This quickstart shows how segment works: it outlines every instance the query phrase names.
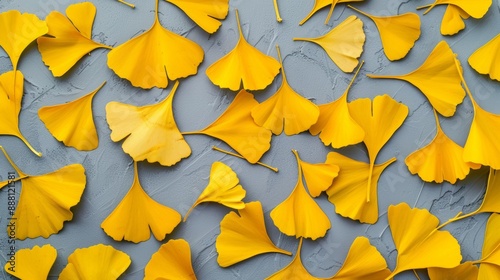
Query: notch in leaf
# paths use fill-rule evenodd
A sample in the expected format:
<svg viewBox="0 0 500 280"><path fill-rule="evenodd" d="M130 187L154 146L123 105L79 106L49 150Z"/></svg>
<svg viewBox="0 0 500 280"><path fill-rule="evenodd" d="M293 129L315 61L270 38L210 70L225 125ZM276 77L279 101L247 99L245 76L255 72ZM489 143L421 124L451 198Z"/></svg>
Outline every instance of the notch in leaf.
<svg viewBox="0 0 500 280"><path fill-rule="evenodd" d="M273 280L290 279L313 280L319 280L319 279L311 275L304 266L301 260L301 250L303 242L303 238L300 238L297 251L292 261L286 266L277 272L266 278L266 280Z"/></svg>
<svg viewBox="0 0 500 280"><path fill-rule="evenodd" d="M220 19L221 21L227 16L229 8L229 0L212 0L208 4L206 0L164 0L173 4L179 8L200 27L207 32L211 34L216 32L221 25Z"/></svg>
<svg viewBox="0 0 500 280"><path fill-rule="evenodd" d="M500 33L493 38L485 44L479 48L468 58L468 62L470 66L480 74L488 74L491 79L495 80L500 81L500 70L498 66L500 63L500 57L496 55L500 49Z"/></svg>
<svg viewBox="0 0 500 280"><path fill-rule="evenodd" d="M53 265L56 260L57 255L57 251L51 244L46 244L41 247L35 246L32 248L26 248L18 250L13 257L15 258L14 266L7 260L4 268L7 273L19 279L42 280L46 280Z"/></svg>

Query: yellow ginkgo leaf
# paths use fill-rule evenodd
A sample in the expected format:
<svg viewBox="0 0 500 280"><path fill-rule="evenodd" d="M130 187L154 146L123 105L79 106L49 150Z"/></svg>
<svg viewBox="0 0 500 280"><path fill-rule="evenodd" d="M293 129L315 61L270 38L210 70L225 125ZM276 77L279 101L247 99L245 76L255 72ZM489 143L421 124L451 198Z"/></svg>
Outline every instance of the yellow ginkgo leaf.
<svg viewBox="0 0 500 280"><path fill-rule="evenodd" d="M325 21L325 25L326 24L328 23L331 16L336 5L336 4L352 2L361 2L364 0L314 0L314 5L312 9L309 13L299 24L300 25L304 24L311 17L318 11L325 7L331 5L330 10L327 17Z"/></svg>
<svg viewBox="0 0 500 280"><path fill-rule="evenodd" d="M235 150L250 163L256 163L270 147L272 132L267 129L257 125L254 121L251 115L251 111L258 103L251 94L242 89L236 96L233 101L221 115L213 122L202 130L191 132L183 132L184 135L197 134L202 134L216 138L223 141ZM237 126L237 130L233 129Z"/></svg>
<svg viewBox="0 0 500 280"><path fill-rule="evenodd" d="M497 278L500 273L500 235L498 234L498 230L500 227L500 214L496 213L493 213L488 220L486 227L483 246L481 259L477 262L480 263L478 278L479 280L493 279Z"/></svg>
<svg viewBox="0 0 500 280"><path fill-rule="evenodd" d="M446 180L452 184L458 179L463 180L469 173L471 168L478 169L482 165L471 163L466 163L463 159L463 148L456 143L445 134L440 125L437 113L434 109L436 124L436 134L430 143L409 155L404 161L412 174L418 174L423 181L441 183Z"/></svg>
<svg viewBox="0 0 500 280"><path fill-rule="evenodd" d="M98 48L102 48L111 49L111 47L92 41L92 28L96 12L95 6L90 1L69 5L66 11L67 18L61 13L57 11L52 11L46 18L46 22L48 26L48 36L44 36L37 39L38 48L41 54L43 62L47 65L54 76L59 77L63 75L68 71L83 57Z"/></svg>
<svg viewBox="0 0 500 280"><path fill-rule="evenodd" d="M468 19L469 15L463 11L460 7L453 5L447 5L444 15L442 19L441 26L440 30L442 35L453 35L464 29L465 27L464 19Z"/></svg>
<svg viewBox="0 0 500 280"><path fill-rule="evenodd" d="M428 273L430 280L454 280L458 279L463 280L478 280L478 267L473 264L474 263L470 262L465 262L456 267L452 268L428 268ZM490 278L484 278L487 279L492 279Z"/></svg>
<svg viewBox="0 0 500 280"><path fill-rule="evenodd" d="M94 95L104 86L104 82L97 89L73 101L67 103L43 107L38 110L38 115L52 135L58 140L63 142L66 146L70 146L82 151L88 151L96 149L98 145L98 137L93 118L92 107L92 102Z"/></svg>
<svg viewBox="0 0 500 280"><path fill-rule="evenodd" d="M470 66L480 74L488 74L491 79L495 80L500 81L500 70L497 68L500 62L500 58L496 55L500 48L500 33L488 42L479 48L468 58L468 62Z"/></svg>
<svg viewBox="0 0 500 280"><path fill-rule="evenodd" d="M173 209L159 203L154 200L145 192L140 183L138 173L137 162L134 161L134 177L132 185L128 192L122 200L101 224L102 229L111 237L117 241L126 240L136 243L148 240L150 237L151 230L156 239L160 241L164 239L167 234L171 233L181 220L181 215Z"/></svg>
<svg viewBox="0 0 500 280"><path fill-rule="evenodd" d="M363 223L368 223L373 224L377 222L378 218L378 199L377 192L378 181L383 171L392 163L397 159L393 158L382 164L378 164L374 165L371 181L369 180L370 166L368 163L357 161L335 152L330 152L327 157L327 162L335 164L339 166L340 170L338 177L334 179L330 188L326 191L328 196L329 201L335 205L336 213L354 220L358 220ZM370 201L367 201L367 195L366 188L368 180L370 183Z"/></svg>
<svg viewBox="0 0 500 280"><path fill-rule="evenodd" d="M316 38L293 38L293 40L308 41L316 44L323 48L332 61L344 72L349 73L353 71L358 64L358 59L363 51L363 48L365 40L365 34L363 30L363 23L360 19L353 15L347 18L341 23L324 35Z"/></svg>
<svg viewBox="0 0 500 280"><path fill-rule="evenodd" d="M139 107L117 102L109 102L106 106L106 116L108 124L111 130L111 139L116 142L126 138L122 146L123 150L128 154L136 161L146 160L151 163L158 162L162 165L167 166L172 166L184 158L188 157L191 153L191 149L184 139L177 126L174 118L172 104L175 93L178 87L178 82L176 82L169 95L162 101L156 104L143 106Z"/></svg>
<svg viewBox="0 0 500 280"><path fill-rule="evenodd" d="M21 55L31 42L48 32L48 28L45 22L39 19L36 15L27 13L22 14L16 10L12 10L0 13L0 30L2 30L0 37L0 45L8 55L11 61L14 72L17 70L17 66Z"/></svg>
<svg viewBox="0 0 500 280"><path fill-rule="evenodd" d="M388 59L392 61L401 59L405 57L418 39L421 33L420 26L421 26L420 17L414 13L408 13L390 16L375 16L364 12L349 5L350 8L370 18L375 24L379 32L383 49Z"/></svg>
<svg viewBox="0 0 500 280"><path fill-rule="evenodd" d="M267 87L273 81L275 76L279 73L280 65L274 58L263 53L255 47L249 44L244 37L241 27L238 11L235 9L237 23L239 32L239 38L235 47L228 53L206 69L206 73L209 79L216 85L222 88L228 88L233 91L237 91L242 88L248 90L261 90Z"/></svg>
<svg viewBox="0 0 500 280"><path fill-rule="evenodd" d="M217 31L221 24L220 20L224 19L227 16L229 8L229 0L215 0L208 3L204 0L165 0L175 5L185 12L196 24L209 33L213 33Z"/></svg>
<svg viewBox="0 0 500 280"><path fill-rule="evenodd" d="M372 246L367 237L357 237L353 242L349 250L343 265L333 277L328 279L335 280L351 280L374 279L384 279L392 273L388 268L385 260L376 247Z"/></svg>
<svg viewBox="0 0 500 280"><path fill-rule="evenodd" d="M7 261L4 267L6 272L19 279L42 280L46 280L51 269L57 257L57 250L49 244L40 247L36 246L30 249L28 248L22 249L16 252L12 261Z"/></svg>
<svg viewBox="0 0 500 280"><path fill-rule="evenodd" d="M458 241L447 231L437 230L439 220L426 209L419 209L415 208L411 209L409 205L405 203L401 203L395 206L390 204L388 211L388 217L389 225L398 254L395 268L390 276L385 279L391 279L399 273L406 270L427 268L431 267L452 268L458 266L462 258Z"/></svg>
<svg viewBox="0 0 500 280"><path fill-rule="evenodd" d="M173 239L164 244L163 244L157 252L153 254L145 269L145 280L168 279L196 280L197 279L193 270L191 260L191 253L189 243L182 239Z"/></svg>
<svg viewBox="0 0 500 280"><path fill-rule="evenodd" d="M279 48L280 47L276 46L281 65L282 73L282 82L280 87L273 96L253 108L251 112L254 121L259 125L271 130L274 134L279 135L284 130L286 135L294 135L307 130L316 123L320 112L316 105L293 90L293 89L288 83L284 69Z"/></svg>
<svg viewBox="0 0 500 280"><path fill-rule="evenodd" d="M21 109L21 104L23 95L24 77L20 71L10 71L0 75L0 110L2 113L0 117L0 135L9 135L17 137L22 140L29 149L35 154L41 158L42 153L36 151L21 133L19 127L19 116Z"/></svg>
<svg viewBox="0 0 500 280"><path fill-rule="evenodd" d="M435 0L435 2L429 5L421 6L416 9L427 8L427 10L423 13L426 14L437 5L454 5L460 8L466 13L472 17L477 19L481 18L485 15L492 3L492 0L478 0L474 1L464 0Z"/></svg>
<svg viewBox="0 0 500 280"><path fill-rule="evenodd" d="M231 212L226 215L222 220L220 224L220 235L217 237L215 246L218 253L217 262L222 267L227 267L258 255L268 253L279 253L289 255L292 253L279 248L272 242L267 233L264 219L264 215L261 203L257 201L245 204L244 208L238 210L238 214Z"/></svg>
<svg viewBox="0 0 500 280"><path fill-rule="evenodd" d="M58 279L61 280L89 279L111 280L115 280L128 268L131 263L130 257L125 253L116 249L109 245L98 244L87 248L77 248L68 258L68 263L61 272Z"/></svg>
<svg viewBox="0 0 500 280"><path fill-rule="evenodd" d="M209 183L192 206L185 215L184 222L194 208L201 203L208 202L215 202L233 209L244 209L245 203L241 200L246 196L246 192L240 184L236 173L228 166L221 162L213 162L210 173Z"/></svg>
<svg viewBox="0 0 500 280"><path fill-rule="evenodd" d="M298 164L298 176L296 185L288 197L271 211L270 215L276 227L285 234L290 236L310 238L314 240L325 235L327 230L331 228L331 224L328 217L314 200L307 192L302 180L302 171L300 165L300 160L297 151L293 150Z"/></svg>
<svg viewBox="0 0 500 280"><path fill-rule="evenodd" d="M415 70L407 74L401 75L378 75L368 74L367 76L371 78L400 79L410 83L421 91L427 98L432 106L443 116L449 117L454 115L457 105L461 103L465 96L465 92L460 84L460 74L455 64L455 55L449 46L445 41L440 41L423 64Z"/></svg>
<svg viewBox="0 0 500 280"><path fill-rule="evenodd" d="M85 188L86 183L85 168L80 164L71 164L49 173L41 175L29 175L21 171L10 158L2 146L0 148L8 160L19 176L12 181L21 181L22 185L18 203L12 219L16 220L15 238L22 240L29 238L43 237L47 238L51 235L60 231L63 227L63 222L72 220L73 214L70 208L78 204ZM7 185L11 181L0 182L0 189Z"/></svg>
<svg viewBox="0 0 500 280"><path fill-rule="evenodd" d="M298 248L294 258L288 265L279 271L266 278L266 280L276 280L289 279L312 280L320 280L320 278L315 277L310 274L304 266L301 260L301 251L303 240L303 238L300 238Z"/></svg>
<svg viewBox="0 0 500 280"><path fill-rule="evenodd" d="M373 170L378 153L389 140L398 128L402 125L408 114L408 107L405 105L396 101L386 94L380 96L376 96L372 102L369 98L361 98L349 103L349 110L354 120L362 127L365 132L364 142L367 148L370 162L370 168L368 177L367 192L367 202L370 202L371 196L371 182Z"/></svg>
<svg viewBox="0 0 500 280"><path fill-rule="evenodd" d="M119 77L129 80L133 86L149 89L153 87L166 88L168 84L168 80L175 80L189 76L197 73L198 66L202 62L204 55L204 51L199 45L192 41L166 29L160 23L158 15L158 4L159 0L156 0L155 19L153 24L149 30L115 48L109 52L107 64Z"/></svg>
<svg viewBox="0 0 500 280"><path fill-rule="evenodd" d="M300 167L303 173L306 184L310 194L313 197L318 197L321 193L325 191L332 185L332 181L338 176L339 172L339 166L327 159L326 163L318 163L314 164L299 160Z"/></svg>
<svg viewBox="0 0 500 280"><path fill-rule="evenodd" d="M365 134L364 131L352 117L349 111L347 103L347 94L362 66L360 66L351 80L347 88L344 92L341 97L334 101L325 104L319 105L320 113L318 120L308 131L313 135L318 135L322 142L326 145L330 145L334 148L340 148L362 142Z"/></svg>

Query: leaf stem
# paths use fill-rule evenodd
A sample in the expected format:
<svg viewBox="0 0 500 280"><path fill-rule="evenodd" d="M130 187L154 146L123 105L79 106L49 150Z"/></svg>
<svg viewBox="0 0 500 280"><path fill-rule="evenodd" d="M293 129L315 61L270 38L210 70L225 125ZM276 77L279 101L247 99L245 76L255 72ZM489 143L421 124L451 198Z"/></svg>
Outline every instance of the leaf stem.
<svg viewBox="0 0 500 280"><path fill-rule="evenodd" d="M455 62L459 76L460 76L462 83L464 86L466 91L474 106L477 106L477 104L473 97L471 92L465 80L461 71L460 64L458 60L458 59L455 58Z"/></svg>
<svg viewBox="0 0 500 280"><path fill-rule="evenodd" d="M328 24L333 13L333 11L335 7L339 0L332 0L332 3L328 14L326 19L324 23L325 25Z"/></svg>
<svg viewBox="0 0 500 280"><path fill-rule="evenodd" d="M119 2L128 6L132 8L135 8L135 5L127 2L123 0L116 0Z"/></svg>
<svg viewBox="0 0 500 280"><path fill-rule="evenodd" d="M6 151L3 146L0 145L0 150L1 150L8 161L18 174L21 177L27 177L27 175L20 170L17 166L12 160Z"/></svg>
<svg viewBox="0 0 500 280"><path fill-rule="evenodd" d="M350 5L348 5L346 6L357 12L371 19L372 17L373 16L356 8Z"/></svg>
<svg viewBox="0 0 500 280"><path fill-rule="evenodd" d="M416 8L418 10L431 7L432 5L433 4L428 4L426 5L420 6Z"/></svg>
<svg viewBox="0 0 500 280"><path fill-rule="evenodd" d="M224 153L238 158L245 159L244 157L238 154L228 151L222 149L215 146L212 146L212 149L216 151ZM277 173L279 171L278 168L270 166L270 165L265 164L261 162L257 162L255 163L261 166L265 167ZM194 134L196 134L195 132Z"/></svg>
<svg viewBox="0 0 500 280"><path fill-rule="evenodd" d="M235 9L236 19L239 32L240 36L240 37L244 37L243 34L240 21L238 9Z"/></svg>
<svg viewBox="0 0 500 280"><path fill-rule="evenodd" d="M282 19L280 15L278 6L277 1L278 0L273 0L274 7L275 11L276 17L277 22L282 22Z"/></svg>
<svg viewBox="0 0 500 280"><path fill-rule="evenodd" d="M440 225L436 228L438 230L453 222L454 222L470 217L475 215L479 213L477 210L470 213L463 215L462 216L462 212L457 213L457 214L455 217L451 218L447 221L444 223Z"/></svg>
<svg viewBox="0 0 500 280"><path fill-rule="evenodd" d="M279 46L277 43L276 48L279 60L281 67L283 78L283 80L287 81L286 80L286 76L285 72L282 58Z"/></svg>

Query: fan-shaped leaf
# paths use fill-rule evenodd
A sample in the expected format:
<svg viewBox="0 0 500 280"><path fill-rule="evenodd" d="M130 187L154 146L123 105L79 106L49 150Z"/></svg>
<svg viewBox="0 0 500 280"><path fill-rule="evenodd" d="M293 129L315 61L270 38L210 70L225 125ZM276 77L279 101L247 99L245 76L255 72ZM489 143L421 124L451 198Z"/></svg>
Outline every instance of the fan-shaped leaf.
<svg viewBox="0 0 500 280"><path fill-rule="evenodd" d="M442 35L453 35L457 33L465 28L465 24L464 19L468 19L469 15L463 11L460 7L453 5L447 5L441 24L441 28L440 30Z"/></svg>
<svg viewBox="0 0 500 280"><path fill-rule="evenodd" d="M153 254L145 269L145 280L162 279L172 279L195 280L197 279L191 263L191 253L189 244L185 240L181 239L176 240L172 239L165 244L163 244L157 252Z"/></svg>
<svg viewBox="0 0 500 280"><path fill-rule="evenodd" d="M49 272L55 261L57 256L57 250L49 244L47 244L40 247L35 245L32 249L27 248L18 250L15 254L13 261L7 261L4 267L6 272L19 279L42 280L47 280Z"/></svg>
<svg viewBox="0 0 500 280"><path fill-rule="evenodd" d="M479 73L482 74L488 74L491 79L495 80L500 81L500 70L498 66L500 62L500 58L497 54L500 49L500 34L499 34L478 49L469 57L468 61L471 67Z"/></svg>
<svg viewBox="0 0 500 280"><path fill-rule="evenodd" d="M303 238L300 238L298 248L294 258L288 265L279 271L266 278L266 280L273 280L290 279L313 280L318 280L320 279L311 275L304 266L301 260L301 250Z"/></svg>
<svg viewBox="0 0 500 280"><path fill-rule="evenodd" d="M175 5L185 12L196 24L209 33L213 33L217 31L221 24L220 20L224 19L227 15L229 8L229 0L218 0L210 1L208 4L206 0L165 0Z"/></svg>

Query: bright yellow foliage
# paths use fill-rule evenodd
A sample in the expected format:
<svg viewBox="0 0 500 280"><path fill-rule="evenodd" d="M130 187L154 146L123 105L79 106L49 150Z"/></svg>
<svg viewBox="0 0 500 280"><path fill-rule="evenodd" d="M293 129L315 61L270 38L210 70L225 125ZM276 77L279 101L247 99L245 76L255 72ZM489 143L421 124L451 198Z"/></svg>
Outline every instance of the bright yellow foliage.
<svg viewBox="0 0 500 280"><path fill-rule="evenodd" d="M317 12L323 8L329 6L330 4L330 10L325 22L326 25L328 23L331 16L336 5L336 4L352 2L361 2L364 0L314 0L314 5L312 9L309 13L299 24L300 25L304 24L305 22Z"/></svg>
<svg viewBox="0 0 500 280"><path fill-rule="evenodd" d="M197 279L191 263L191 253L189 244L184 239L173 239L164 244L163 244L157 252L153 254L145 269L145 280L170 279L196 280Z"/></svg>
<svg viewBox="0 0 500 280"><path fill-rule="evenodd" d="M500 227L500 214L496 213L490 215L486 227L483 246L481 259L478 261L480 264L478 276L478 280L484 280L493 279L497 278L500 273L500 235L498 234L498 230Z"/></svg>
<svg viewBox="0 0 500 280"><path fill-rule="evenodd" d="M478 280L478 267L469 261L461 264L459 266L452 268L438 268L434 267L432 268L428 268L428 275L431 280L454 280L458 279L465 280Z"/></svg>
<svg viewBox="0 0 500 280"><path fill-rule="evenodd" d="M19 279L40 280L46 280L51 269L57 257L57 250L49 244L47 244L40 247L35 245L32 249L27 248L18 250L15 254L13 263L7 261L4 267L6 272ZM10 268L13 267L13 272Z"/></svg>
<svg viewBox="0 0 500 280"><path fill-rule="evenodd" d="M464 12L472 17L477 19L481 18L485 15L492 3L492 0L477 0L473 1L467 0L436 0L433 4L426 6L421 7L428 7L424 14L428 13L429 11L437 5L445 5L449 4L454 5L458 7L464 11Z"/></svg>
<svg viewBox="0 0 500 280"><path fill-rule="evenodd" d="M500 81L500 70L498 66L500 62L500 58L497 54L500 49L500 33L488 42L479 48L468 58L468 62L472 68L481 74L488 74L491 79L495 80Z"/></svg>
<svg viewBox="0 0 500 280"><path fill-rule="evenodd" d="M315 277L310 274L304 266L301 260L301 247L302 249L303 238L300 238L298 248L294 258L287 266L283 268L279 271L266 278L266 280L276 280L289 279L312 280L320 280L320 278Z"/></svg>
<svg viewBox="0 0 500 280"><path fill-rule="evenodd" d="M224 19L227 16L229 8L229 0L211 0L208 4L206 0L165 0L175 5L185 12L195 23L207 32L212 34L217 31L221 24L220 20Z"/></svg>
<svg viewBox="0 0 500 280"><path fill-rule="evenodd" d="M460 7L453 5L448 5L443 16L440 30L442 35L453 35L457 33L465 28L465 24L464 19L468 19L469 15L463 11Z"/></svg>

